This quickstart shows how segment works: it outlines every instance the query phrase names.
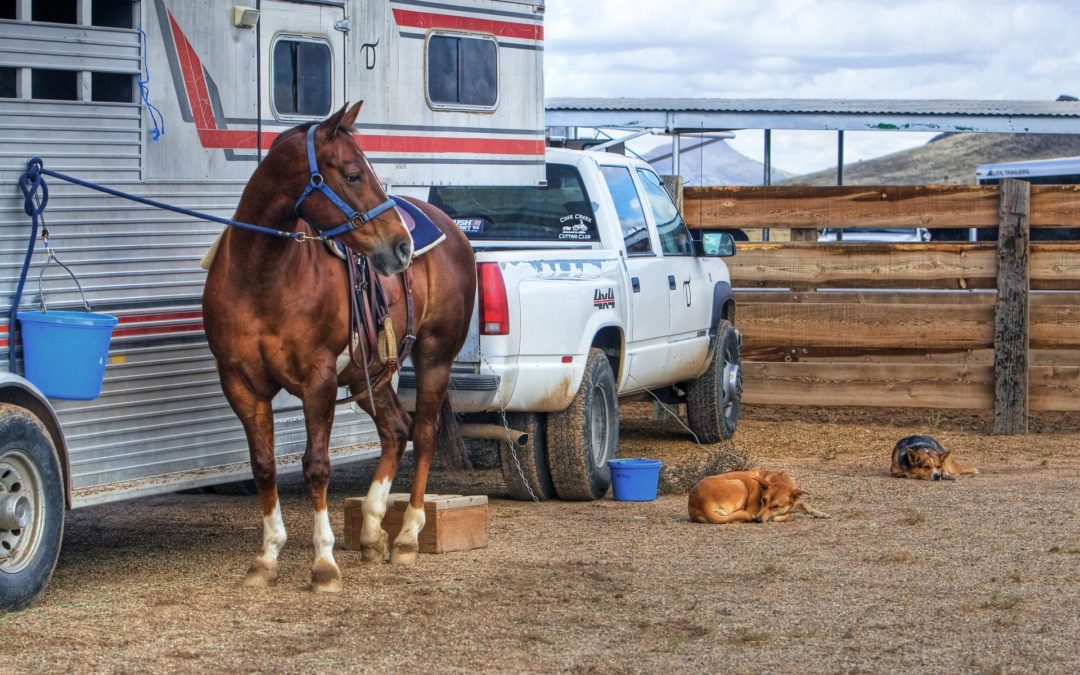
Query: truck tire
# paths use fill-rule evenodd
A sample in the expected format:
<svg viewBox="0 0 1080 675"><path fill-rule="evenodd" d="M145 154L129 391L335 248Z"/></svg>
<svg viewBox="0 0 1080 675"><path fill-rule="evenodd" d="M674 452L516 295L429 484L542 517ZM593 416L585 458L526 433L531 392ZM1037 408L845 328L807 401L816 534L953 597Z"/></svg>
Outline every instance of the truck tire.
<svg viewBox="0 0 1080 675"><path fill-rule="evenodd" d="M562 500L595 500L603 496L610 486L611 476L607 460L615 458L618 446L619 427L617 390L609 362L603 351L594 348L589 353L582 382L572 403L566 410L548 415L548 459L556 494Z"/></svg>
<svg viewBox="0 0 1080 675"><path fill-rule="evenodd" d="M711 349L711 361L709 367L701 377L690 382L687 387L687 415L690 428L700 443L709 444L732 438L736 430L741 407L742 381L739 336L733 325L728 320L722 320L719 325Z"/></svg>
<svg viewBox="0 0 1080 675"><path fill-rule="evenodd" d="M498 443L501 470L509 494L513 499L525 501L542 501L554 498L556 494L548 466L546 440L545 415L533 413L508 413L507 424L510 428L526 432L530 438L524 448L512 448L508 442Z"/></svg>
<svg viewBox="0 0 1080 675"><path fill-rule="evenodd" d="M47 586L58 558L63 533L65 502L65 485L57 452L47 430L34 414L21 407L0 403L0 610L17 610L26 607Z"/></svg>

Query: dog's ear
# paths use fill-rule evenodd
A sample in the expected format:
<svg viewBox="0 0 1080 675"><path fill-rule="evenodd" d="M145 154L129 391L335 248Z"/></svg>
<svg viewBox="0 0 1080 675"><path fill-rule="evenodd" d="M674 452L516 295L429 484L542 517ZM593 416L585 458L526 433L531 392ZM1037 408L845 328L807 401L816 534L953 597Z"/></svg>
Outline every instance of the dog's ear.
<svg viewBox="0 0 1080 675"><path fill-rule="evenodd" d="M916 449L910 448L906 448L904 454L906 461L909 466L913 466L916 465L917 453Z"/></svg>
<svg viewBox="0 0 1080 675"><path fill-rule="evenodd" d="M943 452L940 456L942 461L943 461L951 454L952 450L948 450Z"/></svg>

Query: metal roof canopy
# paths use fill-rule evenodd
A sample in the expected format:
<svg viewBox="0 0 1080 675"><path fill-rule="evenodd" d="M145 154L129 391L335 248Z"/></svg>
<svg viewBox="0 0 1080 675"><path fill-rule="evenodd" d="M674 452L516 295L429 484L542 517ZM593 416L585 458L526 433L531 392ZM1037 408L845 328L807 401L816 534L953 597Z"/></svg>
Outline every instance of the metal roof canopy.
<svg viewBox="0 0 1080 675"><path fill-rule="evenodd" d="M545 100L545 122L547 127L632 129L661 128L672 135L672 174L680 174L680 134L759 129L764 130L763 185L771 185L771 131L776 130L820 130L837 132L837 185L843 185L844 131L853 131L1080 134L1080 101L926 100L887 99L874 100L828 99L590 98L550 98ZM762 236L768 240L768 227Z"/></svg>
<svg viewBox="0 0 1080 675"><path fill-rule="evenodd" d="M1022 133L1080 134L1080 101L930 100L741 99L616 98L550 98L545 101L547 127L580 127L629 129L660 128L674 134L747 129L794 130Z"/></svg>

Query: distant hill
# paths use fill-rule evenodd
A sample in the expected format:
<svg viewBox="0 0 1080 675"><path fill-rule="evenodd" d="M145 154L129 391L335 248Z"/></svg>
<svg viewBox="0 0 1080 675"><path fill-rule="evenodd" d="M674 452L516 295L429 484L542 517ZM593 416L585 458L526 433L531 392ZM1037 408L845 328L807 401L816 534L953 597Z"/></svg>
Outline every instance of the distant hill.
<svg viewBox="0 0 1080 675"><path fill-rule="evenodd" d="M974 182L975 170L978 164L1080 156L1080 135L959 133L947 133L933 138L926 145L877 158L844 165L844 185L962 184ZM777 181L782 184L821 185L836 185L836 169L831 169Z"/></svg>
<svg viewBox="0 0 1080 675"><path fill-rule="evenodd" d="M764 173L764 164L740 153L721 139L686 136L682 139L680 157L680 173L684 179L684 184L689 186L738 185L761 185ZM659 173L666 174L671 173L671 143L667 142L641 154ZM793 175L773 167L771 180L775 183Z"/></svg>

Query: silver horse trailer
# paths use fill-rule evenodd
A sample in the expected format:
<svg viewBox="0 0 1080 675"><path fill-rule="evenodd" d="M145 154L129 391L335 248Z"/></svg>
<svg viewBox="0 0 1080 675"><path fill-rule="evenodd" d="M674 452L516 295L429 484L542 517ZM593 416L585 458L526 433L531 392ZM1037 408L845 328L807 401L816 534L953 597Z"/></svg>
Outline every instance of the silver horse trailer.
<svg viewBox="0 0 1080 675"><path fill-rule="evenodd" d="M228 218L248 177L277 134L301 122L323 118L349 101L364 100L357 138L390 191L424 197L432 184L531 184L543 179L544 146L542 84L543 0L458 0L437 3L418 0L250 0L243 5L223 0L17 0L0 4L0 177L8 188L0 193L4 310L0 325L0 360L9 365L0 376L0 609L22 608L45 587L59 552L65 509L248 478L247 445L240 425L223 397L201 324L202 256L222 226L48 178L49 201L43 214L51 251L72 270L94 311L118 317L106 358L102 391L94 400L52 400L24 376L20 321L8 321L32 233L17 185L30 157L40 157L46 168L137 195ZM37 284L46 257L38 243L19 308L35 308L44 292L50 309L71 310L82 306L80 290L60 266L50 266ZM355 407L340 407L331 440L338 462L377 455L377 436L369 419ZM300 402L284 394L275 401L277 451L282 472L298 468L305 437ZM61 372L69 353L49 354Z"/></svg>

